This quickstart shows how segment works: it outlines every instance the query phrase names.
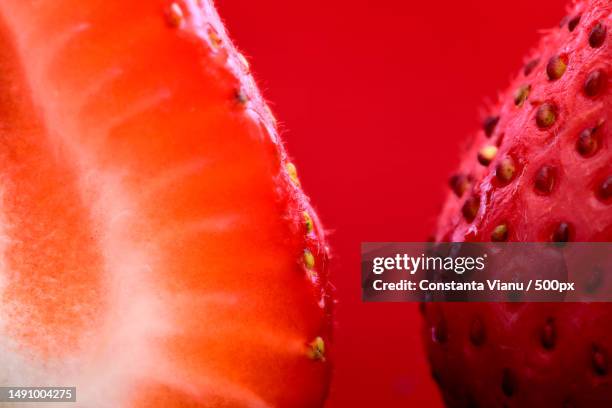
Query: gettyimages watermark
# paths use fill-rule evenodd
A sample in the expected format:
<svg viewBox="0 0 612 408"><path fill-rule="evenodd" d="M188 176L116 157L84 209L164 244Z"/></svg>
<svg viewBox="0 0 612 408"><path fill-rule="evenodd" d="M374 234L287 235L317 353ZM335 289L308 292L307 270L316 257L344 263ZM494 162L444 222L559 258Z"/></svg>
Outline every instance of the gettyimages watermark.
<svg viewBox="0 0 612 408"><path fill-rule="evenodd" d="M400 302L424 301L551 302L612 302L612 243L505 243L362 243L362 288L364 301Z"/></svg>

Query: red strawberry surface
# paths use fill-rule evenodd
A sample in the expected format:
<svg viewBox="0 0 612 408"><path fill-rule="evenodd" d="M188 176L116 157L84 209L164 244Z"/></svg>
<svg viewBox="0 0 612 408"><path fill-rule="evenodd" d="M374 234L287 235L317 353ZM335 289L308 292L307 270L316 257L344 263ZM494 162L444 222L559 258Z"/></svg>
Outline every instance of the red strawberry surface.
<svg viewBox="0 0 612 408"><path fill-rule="evenodd" d="M326 268L327 250L322 228L299 184L299 178L278 137L274 119L251 78L247 61L234 49L210 1L7 0L0 3L0 79L3 91L0 101L0 172L1 262L0 285L0 386L77 386L78 407L320 406L325 398L330 371L329 347L331 302Z"/></svg>
<svg viewBox="0 0 612 408"><path fill-rule="evenodd" d="M610 37L612 6L607 0L576 1L558 28L546 32L539 45L528 54L524 68L500 96L480 130L466 147L459 171L451 180L451 191L438 224L436 241L578 241L612 241L612 152L610 148L612 129L608 121L612 108L609 80L612 73L612 51ZM434 376L449 407L612 407L612 306L605 304L570 304L491 303L487 304L427 304L423 309L425 317L424 337Z"/></svg>

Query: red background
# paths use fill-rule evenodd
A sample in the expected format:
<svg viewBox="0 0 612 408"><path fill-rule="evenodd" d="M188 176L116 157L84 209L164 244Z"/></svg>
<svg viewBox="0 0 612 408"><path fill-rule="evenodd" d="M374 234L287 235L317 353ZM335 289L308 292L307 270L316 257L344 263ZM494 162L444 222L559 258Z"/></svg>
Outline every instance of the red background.
<svg viewBox="0 0 612 408"><path fill-rule="evenodd" d="M510 76L522 66L524 53L538 40L537 30L556 25L564 14L564 0L535 1L531 0L498 1L480 0L414 2L405 0L255 0L217 0L217 6L238 47L248 57L258 82L280 122L284 139L298 166L302 183L329 231L334 256L333 279L337 288L337 329L335 335L335 373L328 408L372 406L380 407L441 406L440 399L430 377L420 340L421 321L415 304L365 304L361 303L359 252L361 241L421 241L428 238L445 195L448 176L457 162L456 153L462 140L478 126L487 98L496 98L496 90L506 86Z"/></svg>

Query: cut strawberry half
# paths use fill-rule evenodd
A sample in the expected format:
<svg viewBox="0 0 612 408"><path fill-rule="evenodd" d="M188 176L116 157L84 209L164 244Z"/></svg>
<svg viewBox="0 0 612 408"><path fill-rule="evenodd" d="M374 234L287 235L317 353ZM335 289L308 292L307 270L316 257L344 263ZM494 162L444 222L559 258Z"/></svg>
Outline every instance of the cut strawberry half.
<svg viewBox="0 0 612 408"><path fill-rule="evenodd" d="M274 118L256 89L245 59L233 48L210 1L11 0L0 3L0 79L3 91L0 101L0 194L0 261L0 364L4 369L0 385L75 385L79 404L86 407L257 406L319 406L325 397L330 369L328 353L331 303L326 269L327 253L323 229L299 185L295 167L289 160L275 130Z"/></svg>

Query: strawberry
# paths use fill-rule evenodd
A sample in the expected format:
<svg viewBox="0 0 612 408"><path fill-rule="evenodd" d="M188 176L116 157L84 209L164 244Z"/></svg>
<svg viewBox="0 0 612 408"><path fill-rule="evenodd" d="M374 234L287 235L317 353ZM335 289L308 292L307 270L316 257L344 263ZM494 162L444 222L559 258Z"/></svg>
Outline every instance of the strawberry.
<svg viewBox="0 0 612 408"><path fill-rule="evenodd" d="M0 386L75 386L80 407L319 406L325 398L330 372L329 349L331 301L326 267L328 258L323 229L300 185L296 170L280 142L273 117L249 73L248 63L231 43L210 0L87 0L7 0L0 3L0 79L3 91L0 101L1 246L0 303Z"/></svg>
<svg viewBox="0 0 612 408"><path fill-rule="evenodd" d="M451 190L438 224L436 241L521 241L528 242L551 241L612 241L612 151L610 147L612 128L607 120L612 108L609 79L612 74L612 46L610 37L612 4L606 0L585 0L575 2L561 26L546 33L538 46L529 55L523 68L484 119L482 129L467 147L458 172L451 180ZM532 303L511 303L451 304L424 304L425 325L424 336L433 374L449 407L606 407L612 404L612 307L606 304Z"/></svg>

